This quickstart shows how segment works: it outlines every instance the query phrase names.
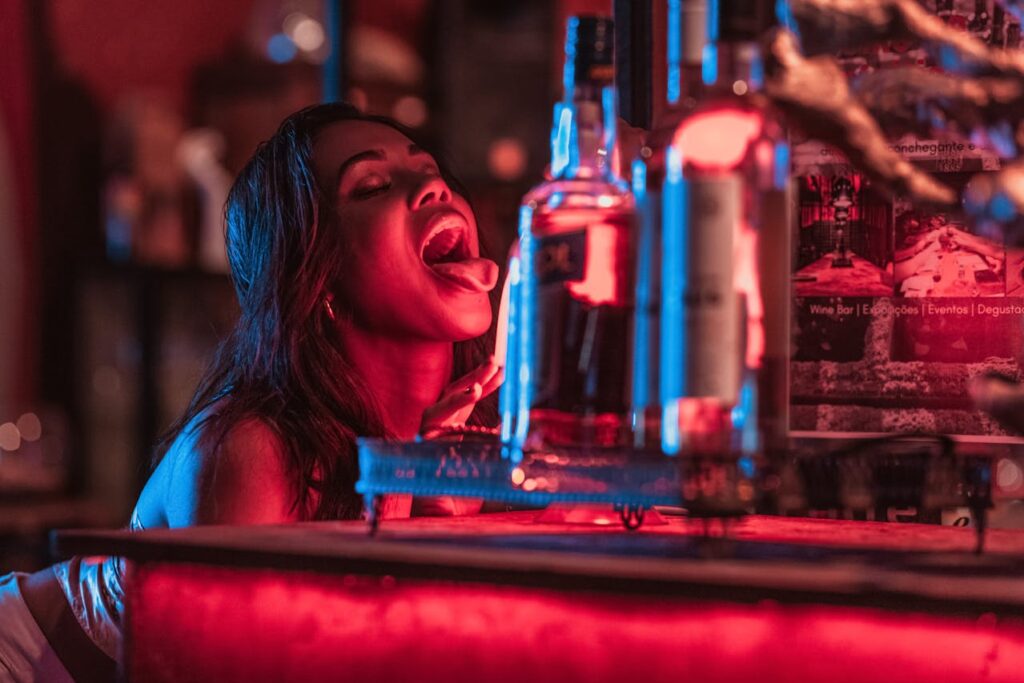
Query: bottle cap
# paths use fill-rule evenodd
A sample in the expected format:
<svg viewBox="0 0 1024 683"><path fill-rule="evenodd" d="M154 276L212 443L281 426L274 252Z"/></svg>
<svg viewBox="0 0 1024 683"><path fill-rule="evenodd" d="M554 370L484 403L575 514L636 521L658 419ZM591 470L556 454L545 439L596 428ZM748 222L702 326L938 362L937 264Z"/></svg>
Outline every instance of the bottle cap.
<svg viewBox="0 0 1024 683"><path fill-rule="evenodd" d="M576 83L587 82L602 84L611 84L614 80L614 26L611 18L595 16L571 16L567 21L565 48L566 55L564 81L568 93Z"/></svg>
<svg viewBox="0 0 1024 683"><path fill-rule="evenodd" d="M680 44L680 62L684 64L700 64L703 58L704 49L707 42L707 0L675 0L676 3L681 4L679 19L680 28L678 33Z"/></svg>
<svg viewBox="0 0 1024 683"><path fill-rule="evenodd" d="M774 4L771 0L710 0L708 10L710 39L729 42L745 42L757 40L776 23Z"/></svg>

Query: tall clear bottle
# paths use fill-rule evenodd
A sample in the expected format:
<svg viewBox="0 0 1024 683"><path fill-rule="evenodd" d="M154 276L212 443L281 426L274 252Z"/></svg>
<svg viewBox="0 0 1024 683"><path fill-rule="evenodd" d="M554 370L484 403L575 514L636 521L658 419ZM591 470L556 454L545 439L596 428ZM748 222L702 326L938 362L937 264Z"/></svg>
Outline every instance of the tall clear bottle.
<svg viewBox="0 0 1024 683"><path fill-rule="evenodd" d="M500 299L496 335L495 358L500 361L504 358L504 367L508 369L499 392L500 437L502 444L511 445L516 434L516 424L518 415L520 352L519 334L522 326L520 310L522 302L520 242L516 240L510 247L507 260L506 277ZM569 132L568 117L572 114L571 109L562 117L568 105L564 102L557 102L554 107L550 138L551 160L560 168L568 158ZM519 233L527 229L532 221L533 209L529 204L522 204L519 214ZM550 181L552 164L545 171L545 178ZM506 457L514 454L506 450Z"/></svg>
<svg viewBox="0 0 1024 683"><path fill-rule="evenodd" d="M774 22L772 0L708 0L708 44L705 51L703 95L686 108L666 150L663 198L660 390L662 407L661 444L665 453L750 453L784 447L788 416L788 384L790 281L789 147L781 126L760 92L764 76L758 40Z"/></svg>
<svg viewBox="0 0 1024 683"><path fill-rule="evenodd" d="M611 19L583 16L570 18L567 25L564 99L556 107L557 121L550 178L529 192L522 202L519 259L517 411L512 441L514 453L569 446L623 446L629 443L629 401L635 222L635 205L629 188L613 167L617 110L614 84L613 29Z"/></svg>
<svg viewBox="0 0 1024 683"><path fill-rule="evenodd" d="M640 155L632 164L632 182L639 215L637 262L636 312L635 316L632 412L634 447L651 450L660 447L661 403L659 393L660 306L662 215L661 187L665 176L665 159L668 146L679 123L696 105L704 90L702 74L703 55L707 42L707 0L667 0L666 71L666 88L663 106L658 110Z"/></svg>

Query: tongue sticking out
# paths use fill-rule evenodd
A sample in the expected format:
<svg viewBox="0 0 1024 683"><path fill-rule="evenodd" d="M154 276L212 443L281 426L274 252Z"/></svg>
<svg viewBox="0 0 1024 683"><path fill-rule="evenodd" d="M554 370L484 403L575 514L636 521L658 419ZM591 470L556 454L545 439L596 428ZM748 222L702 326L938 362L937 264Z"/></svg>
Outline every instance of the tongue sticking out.
<svg viewBox="0 0 1024 683"><path fill-rule="evenodd" d="M495 287L498 276L498 265L490 260L482 258L468 258L460 261L436 264L430 267L436 274L467 290L477 292L487 292Z"/></svg>

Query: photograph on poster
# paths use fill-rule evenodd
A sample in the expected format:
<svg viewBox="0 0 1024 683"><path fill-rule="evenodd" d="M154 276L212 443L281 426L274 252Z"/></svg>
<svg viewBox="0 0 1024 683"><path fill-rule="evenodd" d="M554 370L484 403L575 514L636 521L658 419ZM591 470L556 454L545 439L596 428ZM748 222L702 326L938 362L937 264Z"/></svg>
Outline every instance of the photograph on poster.
<svg viewBox="0 0 1024 683"><path fill-rule="evenodd" d="M1006 292L1006 254L1002 244L972 233L968 222L947 214L914 209L904 202L897 201L895 205L895 279L897 296L912 298L933 297L983 297L1004 296Z"/></svg>
<svg viewBox="0 0 1024 683"><path fill-rule="evenodd" d="M800 207L794 212L794 294L795 350L791 367L792 428L821 432L874 432L921 430L990 437L1008 434L973 405L966 389L972 379L989 371L1020 378L1019 350L1024 346L1024 249L981 234L957 212L945 212L875 192L838 150L811 140L796 140L792 151ZM958 191L977 174L1000 170L1000 157L973 139L919 136L905 130L888 130L891 150ZM922 0L923 5L945 22L997 48L1020 48L1020 23L992 0ZM834 55L852 81L876 71L899 68L939 70L935 56L910 41L883 41L873 46Z"/></svg>
<svg viewBox="0 0 1024 683"><path fill-rule="evenodd" d="M891 205L869 189L862 175L852 173L835 175L806 175L799 178L799 205L796 264L794 278L795 294L800 297L841 295L858 297L889 296L893 290L891 224Z"/></svg>
<svg viewBox="0 0 1024 683"><path fill-rule="evenodd" d="M1009 297L1024 297L1024 248L1020 247L1007 247L1006 252L1006 295Z"/></svg>
<svg viewBox="0 0 1024 683"><path fill-rule="evenodd" d="M1021 23L995 0L925 0L921 3L946 23L994 47L1012 49L1021 47ZM933 69L938 68L935 56L918 43L905 40L880 41L870 48L837 52L835 56L848 78L880 70L912 66Z"/></svg>

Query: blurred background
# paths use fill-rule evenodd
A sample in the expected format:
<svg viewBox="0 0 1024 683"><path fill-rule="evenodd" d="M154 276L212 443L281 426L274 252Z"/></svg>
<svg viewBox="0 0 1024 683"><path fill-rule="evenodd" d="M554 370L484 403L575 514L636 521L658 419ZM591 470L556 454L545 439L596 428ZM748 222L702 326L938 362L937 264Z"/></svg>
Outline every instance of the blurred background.
<svg viewBox="0 0 1024 683"><path fill-rule="evenodd" d="M517 202L547 164L551 104L559 97L563 18L577 12L611 13L611 0L239 0L151 2L132 0L5 0L0 3L0 572L34 569L48 563L47 534L52 527L122 526L147 475L158 436L181 414L217 341L232 326L236 307L224 257L222 207L230 182L260 141L289 113L322 99L326 88L367 111L388 115L417 130L446 155L471 192L487 247L502 255L514 233Z"/></svg>
<svg viewBox="0 0 1024 683"><path fill-rule="evenodd" d="M48 532L52 528L123 526L149 471L159 436L181 415L217 342L232 326L237 310L224 256L222 209L230 183L257 146L289 113L332 96L410 126L448 161L470 190L485 247L501 261L514 235L519 200L540 178L548 159L552 104L561 96L562 41L566 16L582 13L629 16L632 22L616 35L622 117L639 130L658 120L665 84L665 1L657 0L186 0L142 3L137 0L0 0L0 572L35 569L49 563ZM848 345L835 345L834 356L797 356L793 365L794 429L830 432L887 431L877 425L898 412L932 420L935 406L911 404L923 378L961 402L959 413L975 421L942 429L962 434L991 434L995 428L964 397L965 362L906 363L906 358L864 353L865 339L888 340L887 336L819 316L807 324L812 342L850 339L861 350L846 359ZM997 494L1014 504L996 508L993 525L1024 526L1024 453L1018 440L981 445L996 457ZM801 221L794 234L801 259L811 263L831 247L832 227L819 220L822 192L801 191ZM1016 360L982 345L977 366L1017 374ZM991 0L957 0L958 17L1000 16ZM1014 331L996 334L979 324L977 336L1020 348L1020 322L1006 318ZM898 203L870 215L891 233L896 216L908 213ZM1019 45L1020 27L1012 22L994 34L1010 48ZM796 283L797 302L838 293L807 290L806 277ZM873 251L850 243L888 269L892 248ZM845 366L848 384L820 379ZM925 5L942 15L950 2L927 0ZM891 382L904 371L914 382ZM842 295L873 296L879 293L843 291ZM884 392L909 386L894 398ZM888 432L908 428L897 420Z"/></svg>

